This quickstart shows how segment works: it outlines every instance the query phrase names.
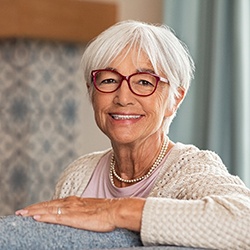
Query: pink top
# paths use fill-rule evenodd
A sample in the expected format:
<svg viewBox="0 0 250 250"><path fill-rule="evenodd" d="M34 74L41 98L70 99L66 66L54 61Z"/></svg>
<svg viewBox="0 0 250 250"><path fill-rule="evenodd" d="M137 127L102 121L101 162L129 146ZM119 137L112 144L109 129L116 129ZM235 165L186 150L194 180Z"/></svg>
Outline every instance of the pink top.
<svg viewBox="0 0 250 250"><path fill-rule="evenodd" d="M169 153L165 155L162 161L159 165L148 178L134 184L130 186L121 188L115 187L112 183L110 179L110 171L111 151L107 154L103 156L99 162L93 173L91 178L86 188L82 193L82 197L105 198L133 197L139 197L146 198L149 194L156 180L161 168L166 160Z"/></svg>

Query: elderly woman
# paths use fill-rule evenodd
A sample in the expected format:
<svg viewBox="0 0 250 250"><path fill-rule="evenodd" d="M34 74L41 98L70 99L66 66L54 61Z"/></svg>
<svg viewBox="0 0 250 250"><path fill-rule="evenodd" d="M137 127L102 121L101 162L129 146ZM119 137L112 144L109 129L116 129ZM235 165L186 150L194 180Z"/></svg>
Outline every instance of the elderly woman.
<svg viewBox="0 0 250 250"><path fill-rule="evenodd" d="M193 74L193 62L186 48L175 36L168 27L152 25L134 21L125 21L110 27L89 44L82 58L84 75L97 124L103 133L110 139L112 148L102 152L95 152L81 157L70 165L63 173L57 185L53 200L29 206L16 212L17 215L31 216L37 221L66 225L77 228L101 232L107 232L119 227L139 232L144 245L157 245L161 244L203 247L218 249L250 249L250 239L247 235L250 230L250 191L238 177L230 175L220 158L214 152L199 150L196 146L172 142L168 137L169 126L186 94Z"/></svg>

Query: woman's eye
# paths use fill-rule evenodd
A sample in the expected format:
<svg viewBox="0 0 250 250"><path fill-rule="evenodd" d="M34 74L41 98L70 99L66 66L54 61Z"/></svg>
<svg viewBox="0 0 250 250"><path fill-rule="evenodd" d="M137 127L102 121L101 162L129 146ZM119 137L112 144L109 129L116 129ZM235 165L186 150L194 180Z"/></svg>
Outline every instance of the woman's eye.
<svg viewBox="0 0 250 250"><path fill-rule="evenodd" d="M114 83L118 82L114 79L111 78L107 79L103 79L101 82L101 84L107 84Z"/></svg>
<svg viewBox="0 0 250 250"><path fill-rule="evenodd" d="M146 80L141 80L137 83L143 86L152 86L154 85L150 82Z"/></svg>

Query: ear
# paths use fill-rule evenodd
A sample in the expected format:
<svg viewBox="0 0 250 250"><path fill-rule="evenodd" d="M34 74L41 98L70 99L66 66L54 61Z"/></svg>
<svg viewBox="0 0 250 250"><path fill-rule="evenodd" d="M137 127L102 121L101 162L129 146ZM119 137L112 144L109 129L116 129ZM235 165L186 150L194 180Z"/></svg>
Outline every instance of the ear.
<svg viewBox="0 0 250 250"><path fill-rule="evenodd" d="M169 117L173 115L176 111L182 102L185 96L186 92L186 90L182 87L178 87L178 96L175 96L175 103L171 109L167 109L165 115L165 117Z"/></svg>
<svg viewBox="0 0 250 250"><path fill-rule="evenodd" d="M182 87L178 87L178 96L175 98L176 102L174 106L175 107L175 111L176 111L184 99L184 98L186 94L186 90Z"/></svg>

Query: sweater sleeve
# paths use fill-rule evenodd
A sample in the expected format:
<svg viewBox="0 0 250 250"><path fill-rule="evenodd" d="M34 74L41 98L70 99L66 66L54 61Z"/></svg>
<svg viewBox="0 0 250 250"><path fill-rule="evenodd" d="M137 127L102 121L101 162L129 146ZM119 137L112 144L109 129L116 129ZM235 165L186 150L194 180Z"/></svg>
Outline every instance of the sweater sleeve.
<svg viewBox="0 0 250 250"><path fill-rule="evenodd" d="M142 241L144 245L157 245L161 244L186 246L195 247L203 247L211 249L250 249L250 191L238 177L229 174L219 157L215 154L209 151L201 151L191 150L180 155L167 166L164 173L161 177L152 193L151 197L147 198L143 212L141 232Z"/></svg>
<svg viewBox="0 0 250 250"><path fill-rule="evenodd" d="M250 249L250 239L249 235L250 229L250 219L249 198L239 195L233 196L211 196L198 200L182 200L151 197L147 199L144 209L142 222L141 237L144 245L156 245L160 244L196 247L203 247L211 249L223 249L227 250L244 249Z"/></svg>

